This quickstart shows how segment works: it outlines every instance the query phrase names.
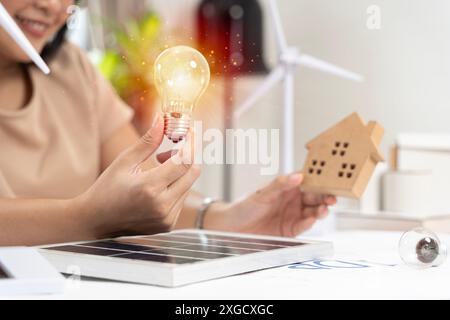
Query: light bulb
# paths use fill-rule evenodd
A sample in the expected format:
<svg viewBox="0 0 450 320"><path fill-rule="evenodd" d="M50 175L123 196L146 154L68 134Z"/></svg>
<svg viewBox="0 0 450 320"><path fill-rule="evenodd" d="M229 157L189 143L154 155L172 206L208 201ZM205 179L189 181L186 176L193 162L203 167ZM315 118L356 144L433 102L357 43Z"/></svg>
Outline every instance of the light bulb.
<svg viewBox="0 0 450 320"><path fill-rule="evenodd" d="M445 261L447 254L446 246L441 242L436 234L429 230L419 227L420 228L415 228L403 234L399 242L399 254L403 261L409 266L416 268L426 268L440 265Z"/></svg>
<svg viewBox="0 0 450 320"><path fill-rule="evenodd" d="M210 69L207 61L203 55L198 51L188 46L177 46L164 50L158 57L155 62L154 71L154 79L155 85L162 100L162 110L164 114L164 132L167 137L175 143L183 140L189 129L193 109L201 96L205 92L210 80Z"/></svg>

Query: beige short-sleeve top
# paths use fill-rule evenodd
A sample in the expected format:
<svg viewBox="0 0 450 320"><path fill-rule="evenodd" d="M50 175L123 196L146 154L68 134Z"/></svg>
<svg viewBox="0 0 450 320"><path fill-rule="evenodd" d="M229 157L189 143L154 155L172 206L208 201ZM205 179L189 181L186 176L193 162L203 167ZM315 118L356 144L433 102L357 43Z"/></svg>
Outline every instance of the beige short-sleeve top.
<svg viewBox="0 0 450 320"><path fill-rule="evenodd" d="M116 94L110 85L100 74L82 51L72 44L66 42L50 64L51 74L46 76L33 66L28 67L32 88L32 96L28 105L15 112L0 110L0 198L69 198L79 195L90 187L100 174L101 154L101 144L117 130L124 126L131 120L133 112Z"/></svg>

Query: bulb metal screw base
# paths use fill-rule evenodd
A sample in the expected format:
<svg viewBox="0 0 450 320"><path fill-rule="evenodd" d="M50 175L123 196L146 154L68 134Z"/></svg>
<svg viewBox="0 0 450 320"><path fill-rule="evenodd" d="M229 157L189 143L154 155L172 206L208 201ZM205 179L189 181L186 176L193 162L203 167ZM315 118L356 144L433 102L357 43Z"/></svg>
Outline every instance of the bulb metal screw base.
<svg viewBox="0 0 450 320"><path fill-rule="evenodd" d="M177 143L183 140L186 136L189 130L190 125L191 117L190 115L177 112L173 112L169 113L164 113L164 133L172 142Z"/></svg>

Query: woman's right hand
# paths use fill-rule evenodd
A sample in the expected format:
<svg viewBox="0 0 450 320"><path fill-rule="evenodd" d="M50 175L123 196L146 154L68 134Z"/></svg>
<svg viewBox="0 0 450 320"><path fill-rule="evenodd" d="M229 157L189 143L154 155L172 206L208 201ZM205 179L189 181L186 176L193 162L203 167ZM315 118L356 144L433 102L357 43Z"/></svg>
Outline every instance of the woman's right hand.
<svg viewBox="0 0 450 320"><path fill-rule="evenodd" d="M200 175L200 169L193 164L194 153L193 148L194 142L192 132L188 136L185 145L179 150L177 154L161 164L147 171L142 171L141 166L158 148L162 142L164 125L162 118L158 116L152 128L134 145L122 153L104 172L89 190L75 200L83 215L81 219L86 222L86 226L95 238L104 238L122 235L145 234L152 234L169 231L173 228L183 207L184 202L193 184Z"/></svg>

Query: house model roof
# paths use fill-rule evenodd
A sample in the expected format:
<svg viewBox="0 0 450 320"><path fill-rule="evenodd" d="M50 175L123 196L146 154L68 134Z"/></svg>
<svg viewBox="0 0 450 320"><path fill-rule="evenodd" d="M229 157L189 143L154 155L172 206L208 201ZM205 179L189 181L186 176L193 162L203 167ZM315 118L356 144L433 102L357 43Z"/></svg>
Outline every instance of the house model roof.
<svg viewBox="0 0 450 320"><path fill-rule="evenodd" d="M346 136L350 136L355 139L366 139L371 148L371 152L370 154L373 159L379 162L385 160L379 147L384 131L384 130L377 122L371 121L366 125L362 118L355 112L350 115L309 142L308 142L306 146L308 150L312 148L314 144L322 143L322 139L334 133L340 134L338 133L343 130L348 130ZM361 136L355 138L356 134Z"/></svg>
<svg viewBox="0 0 450 320"><path fill-rule="evenodd" d="M309 152L304 168L305 179L302 188L305 191L317 192L355 198L359 198L363 193L377 163L384 160L384 159L379 147L384 132L383 128L376 122L370 121L367 125L357 113L352 114L319 135L308 143L306 146Z"/></svg>

